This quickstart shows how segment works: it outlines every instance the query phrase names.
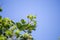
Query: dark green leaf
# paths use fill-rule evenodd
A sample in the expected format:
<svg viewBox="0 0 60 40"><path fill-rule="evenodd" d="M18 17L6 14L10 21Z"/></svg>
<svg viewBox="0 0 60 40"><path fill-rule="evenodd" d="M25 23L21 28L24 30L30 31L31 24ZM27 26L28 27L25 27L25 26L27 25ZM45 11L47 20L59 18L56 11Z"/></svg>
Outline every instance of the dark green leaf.
<svg viewBox="0 0 60 40"><path fill-rule="evenodd" d="M27 22L23 19L21 19L21 23L24 24Z"/></svg>
<svg viewBox="0 0 60 40"><path fill-rule="evenodd" d="M0 8L0 12L2 12L2 8Z"/></svg>

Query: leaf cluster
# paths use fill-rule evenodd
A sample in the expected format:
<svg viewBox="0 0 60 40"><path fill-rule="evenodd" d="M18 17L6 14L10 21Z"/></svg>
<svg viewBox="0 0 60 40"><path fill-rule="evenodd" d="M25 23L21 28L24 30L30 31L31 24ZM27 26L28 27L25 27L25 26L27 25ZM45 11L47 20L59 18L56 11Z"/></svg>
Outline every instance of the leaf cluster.
<svg viewBox="0 0 60 40"><path fill-rule="evenodd" d="M19 36L20 40L25 40L29 39L33 40L33 38L31 34L32 30L35 30L36 28L36 19L35 21L36 17L37 16L29 15L27 17L29 21L27 21L23 19L22 19L18 22L14 22L14 21L8 18L2 18L2 16L0 16L0 40L7 40L8 38L12 38L12 36L16 35L17 39ZM24 34L21 34L21 32L24 32Z"/></svg>

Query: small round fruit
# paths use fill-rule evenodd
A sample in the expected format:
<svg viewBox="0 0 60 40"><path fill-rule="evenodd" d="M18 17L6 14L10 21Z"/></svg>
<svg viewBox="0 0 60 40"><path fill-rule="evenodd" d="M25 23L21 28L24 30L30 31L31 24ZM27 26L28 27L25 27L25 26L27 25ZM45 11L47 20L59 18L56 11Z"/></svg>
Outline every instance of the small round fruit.
<svg viewBox="0 0 60 40"><path fill-rule="evenodd" d="M21 31L17 29L15 33L16 34L18 35L20 32Z"/></svg>
<svg viewBox="0 0 60 40"><path fill-rule="evenodd" d="M31 36L27 37L31 39L33 37Z"/></svg>
<svg viewBox="0 0 60 40"><path fill-rule="evenodd" d="M26 33L22 36L25 38L26 38L30 35L27 33Z"/></svg>

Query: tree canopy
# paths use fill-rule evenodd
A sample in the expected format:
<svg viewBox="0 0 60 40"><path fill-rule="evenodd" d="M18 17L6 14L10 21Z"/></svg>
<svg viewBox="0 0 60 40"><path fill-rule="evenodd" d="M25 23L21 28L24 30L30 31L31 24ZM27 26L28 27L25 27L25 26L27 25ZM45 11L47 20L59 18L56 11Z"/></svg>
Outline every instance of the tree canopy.
<svg viewBox="0 0 60 40"><path fill-rule="evenodd" d="M29 15L27 17L28 21L27 21L23 19L19 20L21 21L15 22L12 20L8 18L3 18L0 14L0 40L9 40L7 39L12 38L12 40L14 40L13 37L13 36L17 38L21 38L18 40L34 40L31 34L33 30L36 30L36 19L35 21L36 17L37 16ZM1 7L0 9L0 13L2 11ZM23 32L25 33L20 33Z"/></svg>

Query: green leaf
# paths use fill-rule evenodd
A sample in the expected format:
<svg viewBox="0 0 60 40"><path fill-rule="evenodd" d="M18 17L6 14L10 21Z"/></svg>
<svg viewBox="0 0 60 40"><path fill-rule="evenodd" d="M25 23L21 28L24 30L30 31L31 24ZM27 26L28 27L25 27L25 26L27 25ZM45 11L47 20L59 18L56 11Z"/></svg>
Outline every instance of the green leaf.
<svg viewBox="0 0 60 40"><path fill-rule="evenodd" d="M17 22L16 24L18 29L20 29L22 26L20 22Z"/></svg>
<svg viewBox="0 0 60 40"><path fill-rule="evenodd" d="M0 40L6 40L6 37L2 35L0 35Z"/></svg>
<svg viewBox="0 0 60 40"><path fill-rule="evenodd" d="M0 29L0 36L2 33L2 29Z"/></svg>
<svg viewBox="0 0 60 40"><path fill-rule="evenodd" d="M35 27L37 23L36 22L35 20L34 23Z"/></svg>
<svg viewBox="0 0 60 40"><path fill-rule="evenodd" d="M29 18L29 15L26 17Z"/></svg>
<svg viewBox="0 0 60 40"><path fill-rule="evenodd" d="M23 19L21 19L21 23L24 24L27 22Z"/></svg>
<svg viewBox="0 0 60 40"><path fill-rule="evenodd" d="M27 16L28 19L30 19L29 21L31 22L27 22L24 19L21 19L21 21L20 22L15 22L12 20L9 19L9 18L2 18L2 16L0 16L0 35L2 35L7 38L9 36L9 37L12 37L15 34L17 38L20 37L20 32L24 32L24 34L23 35L21 34L22 35L22 40L27 40L28 39L34 40L32 39L32 35L28 35L32 33L32 30L35 30L36 29L36 21L35 21L36 16L30 15ZM5 40L5 39L3 39L3 37L0 36L0 38L2 38L2 39L0 39L0 40ZM16 29L17 29L17 30ZM16 30L16 31L15 30ZM25 32L24 31L25 31ZM14 32L15 32L15 33ZM14 33L14 34L13 33ZM7 40L7 39L6 40Z"/></svg>
<svg viewBox="0 0 60 40"><path fill-rule="evenodd" d="M18 26L14 25L9 29L12 31L14 31L17 27Z"/></svg>
<svg viewBox="0 0 60 40"><path fill-rule="evenodd" d="M31 33L33 31L29 30L28 29L28 33Z"/></svg>
<svg viewBox="0 0 60 40"><path fill-rule="evenodd" d="M32 17L36 19L36 16L34 16Z"/></svg>
<svg viewBox="0 0 60 40"><path fill-rule="evenodd" d="M2 19L2 16L0 16L0 19Z"/></svg>
<svg viewBox="0 0 60 40"><path fill-rule="evenodd" d="M2 12L2 8L0 8L0 12Z"/></svg>

